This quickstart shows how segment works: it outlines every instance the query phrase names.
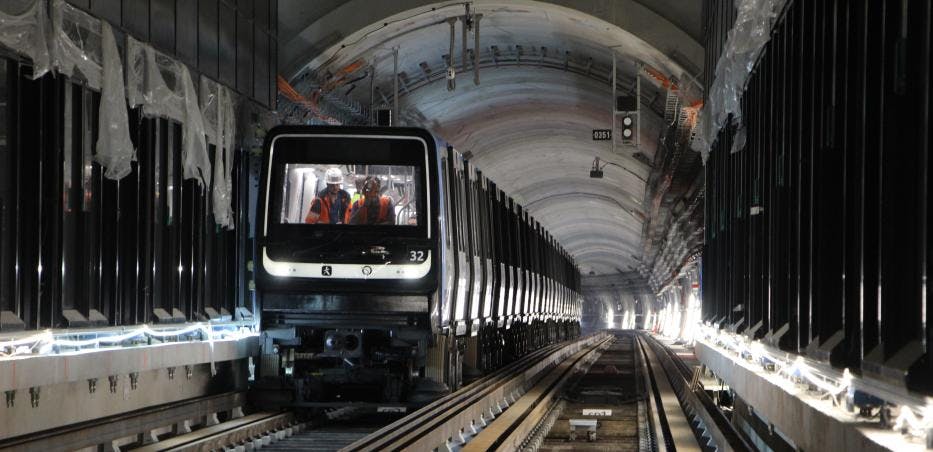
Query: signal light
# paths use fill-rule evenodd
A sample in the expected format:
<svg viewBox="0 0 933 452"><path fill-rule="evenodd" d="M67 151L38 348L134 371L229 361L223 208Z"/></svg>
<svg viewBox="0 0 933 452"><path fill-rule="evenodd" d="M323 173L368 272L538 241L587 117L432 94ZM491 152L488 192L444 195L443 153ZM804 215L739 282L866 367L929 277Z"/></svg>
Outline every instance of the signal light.
<svg viewBox="0 0 933 452"><path fill-rule="evenodd" d="M635 135L635 121L633 115L628 115L623 116L621 121L622 125L621 135L624 142L630 143L634 143Z"/></svg>

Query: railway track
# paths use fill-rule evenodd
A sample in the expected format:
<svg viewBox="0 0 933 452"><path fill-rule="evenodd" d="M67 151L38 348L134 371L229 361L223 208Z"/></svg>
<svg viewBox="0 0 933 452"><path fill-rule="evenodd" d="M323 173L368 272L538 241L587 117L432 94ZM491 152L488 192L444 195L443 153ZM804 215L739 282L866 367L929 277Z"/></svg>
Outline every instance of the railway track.
<svg viewBox="0 0 933 452"><path fill-rule="evenodd" d="M347 446L347 451L404 450L451 450L474 451L501 450L591 450L710 451L752 450L740 438L702 390L691 384L692 371L660 343L646 334L629 331L618 331L611 334L594 335L573 343L550 347L481 380Z"/></svg>

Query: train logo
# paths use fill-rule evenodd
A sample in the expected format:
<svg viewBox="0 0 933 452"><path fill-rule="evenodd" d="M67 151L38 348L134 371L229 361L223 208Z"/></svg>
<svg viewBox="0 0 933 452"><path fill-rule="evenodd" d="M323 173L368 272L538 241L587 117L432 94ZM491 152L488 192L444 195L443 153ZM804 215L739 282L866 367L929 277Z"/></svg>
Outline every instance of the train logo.
<svg viewBox="0 0 933 452"><path fill-rule="evenodd" d="M322 276L332 276L332 266L328 265L323 265L322 268L321 273L322 271Z"/></svg>

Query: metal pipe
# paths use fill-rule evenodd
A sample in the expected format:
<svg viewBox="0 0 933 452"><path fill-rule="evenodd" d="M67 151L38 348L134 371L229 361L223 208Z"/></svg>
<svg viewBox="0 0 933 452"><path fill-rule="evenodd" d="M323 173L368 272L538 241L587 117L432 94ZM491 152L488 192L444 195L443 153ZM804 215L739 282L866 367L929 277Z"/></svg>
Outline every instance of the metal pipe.
<svg viewBox="0 0 933 452"><path fill-rule="evenodd" d="M615 49L611 49L612 53L612 94L610 102L611 102L611 125L610 129L612 134L615 135L616 110L617 82L617 65ZM615 156L615 145L616 137L612 136L610 141L611 143L611 153Z"/></svg>
<svg viewBox="0 0 933 452"><path fill-rule="evenodd" d="M398 109L399 86L398 80L399 76L398 67L398 58L399 48L396 46L393 50L393 63L394 69L393 86L394 90L393 98L392 115L390 119L390 126L396 126L397 122L399 107Z"/></svg>
<svg viewBox="0 0 933 452"><path fill-rule="evenodd" d="M375 81L374 81L376 69L373 63L370 75L370 125L375 125Z"/></svg>
<svg viewBox="0 0 933 452"><path fill-rule="evenodd" d="M469 4L466 5L467 10L466 14L461 19L462 23L461 32L461 71L466 71L468 62L468 48L467 41L468 37L469 15Z"/></svg>
<svg viewBox="0 0 933 452"><path fill-rule="evenodd" d="M450 29L449 52L447 61L448 65L447 70L447 90L452 92L455 88L455 79L452 75L453 71L453 55L455 43L455 28L456 18L450 18L448 22Z"/></svg>
<svg viewBox="0 0 933 452"><path fill-rule="evenodd" d="M474 76L474 84L479 86L480 82L479 70L480 62L480 19L482 18L482 14L476 14L474 17L474 60L473 64Z"/></svg>

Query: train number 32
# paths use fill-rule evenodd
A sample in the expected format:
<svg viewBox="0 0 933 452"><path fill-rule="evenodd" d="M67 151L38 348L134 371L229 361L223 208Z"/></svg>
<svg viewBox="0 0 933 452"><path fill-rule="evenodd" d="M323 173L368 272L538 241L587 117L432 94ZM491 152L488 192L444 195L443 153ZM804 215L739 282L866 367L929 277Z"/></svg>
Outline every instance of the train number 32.
<svg viewBox="0 0 933 452"><path fill-rule="evenodd" d="M409 258L410 262L423 262L425 259L425 252L423 251L410 251Z"/></svg>

